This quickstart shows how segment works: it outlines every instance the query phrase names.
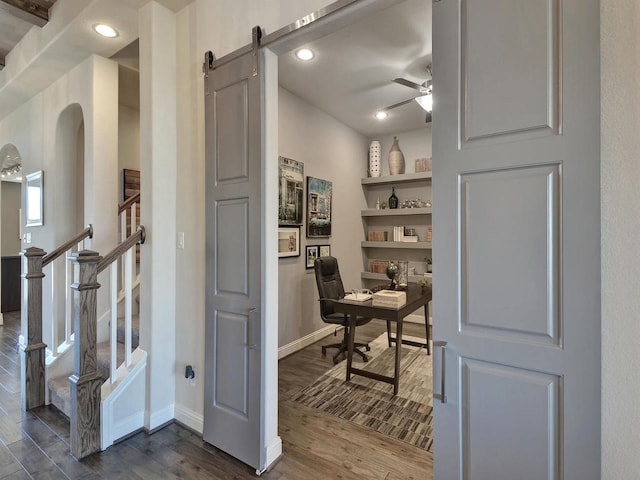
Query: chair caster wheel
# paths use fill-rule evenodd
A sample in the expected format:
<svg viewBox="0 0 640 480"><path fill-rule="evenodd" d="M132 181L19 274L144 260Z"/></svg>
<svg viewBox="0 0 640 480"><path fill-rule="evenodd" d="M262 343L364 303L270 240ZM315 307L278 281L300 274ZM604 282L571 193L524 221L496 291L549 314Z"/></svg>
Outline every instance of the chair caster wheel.
<svg viewBox="0 0 640 480"><path fill-rule="evenodd" d="M366 345L365 349L366 351L370 351L371 349L369 345Z"/></svg>
<svg viewBox="0 0 640 480"><path fill-rule="evenodd" d="M363 356L363 360L365 363L369 361L367 360L369 360L367 356Z"/></svg>

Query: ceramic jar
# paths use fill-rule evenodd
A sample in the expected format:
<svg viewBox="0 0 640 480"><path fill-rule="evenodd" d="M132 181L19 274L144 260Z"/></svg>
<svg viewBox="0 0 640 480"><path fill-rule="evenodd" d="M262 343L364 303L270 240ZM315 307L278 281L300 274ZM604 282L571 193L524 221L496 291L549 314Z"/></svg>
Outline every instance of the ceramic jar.
<svg viewBox="0 0 640 480"><path fill-rule="evenodd" d="M379 177L381 173L381 146L379 141L372 141L369 148L369 173L370 177Z"/></svg>
<svg viewBox="0 0 640 480"><path fill-rule="evenodd" d="M389 153L389 158L388 162L390 175L396 175L405 173L405 161L403 153L400 149L397 137L394 136L394 142Z"/></svg>

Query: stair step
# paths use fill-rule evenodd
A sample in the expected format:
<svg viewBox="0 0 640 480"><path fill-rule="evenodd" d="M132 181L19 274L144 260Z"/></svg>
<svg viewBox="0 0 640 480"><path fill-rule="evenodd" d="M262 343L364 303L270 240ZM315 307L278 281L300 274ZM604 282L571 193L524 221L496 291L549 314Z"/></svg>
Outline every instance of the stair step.
<svg viewBox="0 0 640 480"><path fill-rule="evenodd" d="M139 315L132 315L132 349L138 347L139 343ZM125 321L124 316L118 318L117 337L117 341L120 343L124 343L125 337L125 332L124 325Z"/></svg>
<svg viewBox="0 0 640 480"><path fill-rule="evenodd" d="M50 395L50 399L52 404L68 417L70 417L71 405L71 399L69 377L72 374L69 374L49 379L48 384ZM109 378L110 366L110 346L109 342L104 342L97 345L97 370L105 381ZM124 361L125 353L124 343L117 343L117 365L119 365Z"/></svg>

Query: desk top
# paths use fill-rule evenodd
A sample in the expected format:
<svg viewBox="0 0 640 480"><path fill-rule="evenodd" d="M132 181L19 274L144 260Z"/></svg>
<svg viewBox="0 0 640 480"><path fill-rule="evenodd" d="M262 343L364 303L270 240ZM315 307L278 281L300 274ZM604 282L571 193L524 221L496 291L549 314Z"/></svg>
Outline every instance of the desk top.
<svg viewBox="0 0 640 480"><path fill-rule="evenodd" d="M343 299L332 304L336 313L342 313L387 320L401 321L407 315L413 312L430 301L432 298L432 288L423 289L415 283L409 283L406 291L407 295L407 302L401 308L381 307L372 305L372 300L368 300L364 302L351 301Z"/></svg>

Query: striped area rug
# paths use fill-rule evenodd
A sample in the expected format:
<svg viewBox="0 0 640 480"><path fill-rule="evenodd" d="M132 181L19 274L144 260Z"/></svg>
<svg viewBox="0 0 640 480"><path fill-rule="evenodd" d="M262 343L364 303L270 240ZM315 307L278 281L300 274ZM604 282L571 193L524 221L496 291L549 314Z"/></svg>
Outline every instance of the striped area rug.
<svg viewBox="0 0 640 480"><path fill-rule="evenodd" d="M352 374L351 381L346 382L346 361L342 361L324 374L312 384L305 387L294 397L294 401L336 416L431 452L433 447L432 428L432 377L431 358L424 349L403 345L399 391L398 395L393 396L393 386L385 383ZM370 343L369 362L365 363L358 357L354 355L354 366L386 375L393 375L395 348L388 348L385 333ZM421 342L425 339L404 336Z"/></svg>

